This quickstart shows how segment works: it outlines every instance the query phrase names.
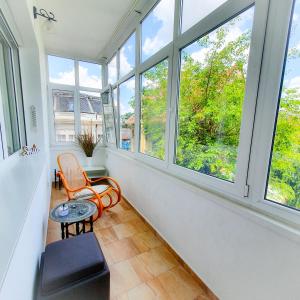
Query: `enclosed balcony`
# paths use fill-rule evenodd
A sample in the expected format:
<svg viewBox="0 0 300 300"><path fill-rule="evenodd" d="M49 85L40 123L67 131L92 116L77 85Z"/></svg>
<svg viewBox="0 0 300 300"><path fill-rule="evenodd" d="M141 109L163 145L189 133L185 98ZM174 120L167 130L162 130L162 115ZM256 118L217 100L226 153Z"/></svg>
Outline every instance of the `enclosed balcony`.
<svg viewBox="0 0 300 300"><path fill-rule="evenodd" d="M300 247L300 0L147 0L87 0L0 0L0 239L0 300L130 299L229 300L266 300L299 299Z"/></svg>

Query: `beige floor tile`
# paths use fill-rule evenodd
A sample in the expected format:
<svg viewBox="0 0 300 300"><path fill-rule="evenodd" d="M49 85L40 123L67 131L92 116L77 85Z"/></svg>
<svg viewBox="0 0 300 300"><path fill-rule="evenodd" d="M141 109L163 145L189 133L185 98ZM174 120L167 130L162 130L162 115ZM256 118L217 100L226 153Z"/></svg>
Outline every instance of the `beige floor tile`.
<svg viewBox="0 0 300 300"><path fill-rule="evenodd" d="M96 228L94 231L99 242L101 246L104 245L108 244L117 240L118 238L114 230L110 227L109 228L105 228L101 229Z"/></svg>
<svg viewBox="0 0 300 300"><path fill-rule="evenodd" d="M117 214L116 213L104 211L102 215L94 224L95 229L101 229L111 227L115 225L120 224L121 222L119 219Z"/></svg>
<svg viewBox="0 0 300 300"><path fill-rule="evenodd" d="M153 279L154 277L149 271L147 268L147 266L142 259L137 256L134 257L129 260L129 261L134 269L135 271L143 282L146 282Z"/></svg>
<svg viewBox="0 0 300 300"><path fill-rule="evenodd" d="M128 297L127 292L121 295L116 296L114 299L117 300L128 300Z"/></svg>
<svg viewBox="0 0 300 300"><path fill-rule="evenodd" d="M60 230L52 229L48 229L46 243L47 244L57 241L61 239L61 234Z"/></svg>
<svg viewBox="0 0 300 300"><path fill-rule="evenodd" d="M122 239L128 237L129 237L137 233L138 233L138 229L133 225L129 222L124 222L126 223L123 223L116 225L112 227L115 232L118 239Z"/></svg>
<svg viewBox="0 0 300 300"><path fill-rule="evenodd" d="M101 218L94 222L94 231L98 239L107 262L111 271L111 300L133 300L137 299L144 300L150 299L171 300L187 300L191 299L196 300L208 300L209 298L205 291L192 276L181 267L181 263L176 258L168 249L143 218L125 201L121 201L120 203L111 209L104 212ZM49 220L48 227L47 243L53 242L61 239L60 224ZM65 191L52 189L51 208L54 207L67 199ZM69 230L75 232L75 226ZM88 231L89 226L85 225Z"/></svg>
<svg viewBox="0 0 300 300"><path fill-rule="evenodd" d="M105 258L108 265L110 266L114 264L114 261L109 249L107 249L105 245L101 245L101 248Z"/></svg>
<svg viewBox="0 0 300 300"><path fill-rule="evenodd" d="M193 279L191 275L186 272L181 266L178 266L170 270L159 275L158 278L161 284L167 292L172 299L176 299L180 300L183 299L190 300L201 299L201 297L205 300L206 295L198 283Z"/></svg>
<svg viewBox="0 0 300 300"><path fill-rule="evenodd" d="M162 246L162 242L161 241L153 232L149 230L150 231L145 231L137 234L131 237L131 238L138 249L141 253L144 252L149 251L150 249Z"/></svg>
<svg viewBox="0 0 300 300"><path fill-rule="evenodd" d="M106 249L110 256L111 256L113 263L116 263L121 261L126 260L139 254L138 250L130 238L126 238L125 239L119 240L106 245L105 246Z"/></svg>
<svg viewBox="0 0 300 300"><path fill-rule="evenodd" d="M116 297L137 286L142 283L138 275L137 275L129 261L122 261L124 262L117 263L110 267L111 285L111 297Z"/></svg>
<svg viewBox="0 0 300 300"><path fill-rule="evenodd" d="M137 213L136 213L132 210L124 210L124 212L122 214L118 215L118 216L121 221L122 222L126 222L134 220L140 219L140 218Z"/></svg>
<svg viewBox="0 0 300 300"><path fill-rule="evenodd" d="M155 278L147 282L147 284L154 292L157 297L157 299L164 300L172 300L164 288L161 283L156 276Z"/></svg>
<svg viewBox="0 0 300 300"><path fill-rule="evenodd" d="M128 291L128 299L131 300L156 300L157 298L156 294L154 292L147 284L144 283Z"/></svg>
<svg viewBox="0 0 300 300"><path fill-rule="evenodd" d="M172 254L163 246L157 248L155 248L141 254L137 257L146 265L147 270L154 276L158 276L158 275L171 269L177 265L178 263Z"/></svg>
<svg viewBox="0 0 300 300"><path fill-rule="evenodd" d="M119 204L120 204L120 205L124 210L128 210L132 209L131 205L128 203L126 202L128 201L122 200L121 200Z"/></svg>
<svg viewBox="0 0 300 300"><path fill-rule="evenodd" d="M139 219L135 219L128 222L131 223L138 231L139 232L149 231L152 230L150 226L144 221L140 218Z"/></svg>

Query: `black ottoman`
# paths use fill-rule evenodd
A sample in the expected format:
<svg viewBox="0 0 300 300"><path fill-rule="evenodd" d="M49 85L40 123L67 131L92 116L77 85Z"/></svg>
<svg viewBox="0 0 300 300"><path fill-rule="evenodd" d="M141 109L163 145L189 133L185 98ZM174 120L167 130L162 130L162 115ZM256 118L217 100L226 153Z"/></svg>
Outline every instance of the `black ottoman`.
<svg viewBox="0 0 300 300"><path fill-rule="evenodd" d="M87 299L92 300L108 300L110 293L110 273L106 262L98 242L94 233L87 233L68 239L59 241L48 245L42 255L41 262L39 283L37 300L66 300L70 299L75 300Z"/></svg>

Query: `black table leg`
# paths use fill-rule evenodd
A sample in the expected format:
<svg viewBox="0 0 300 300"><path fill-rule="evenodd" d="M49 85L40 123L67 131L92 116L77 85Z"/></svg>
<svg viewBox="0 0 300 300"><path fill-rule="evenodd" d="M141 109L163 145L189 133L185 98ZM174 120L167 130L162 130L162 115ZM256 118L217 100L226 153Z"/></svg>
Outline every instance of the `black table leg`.
<svg viewBox="0 0 300 300"><path fill-rule="evenodd" d="M55 168L54 171L54 176L55 190L57 186L57 173Z"/></svg>
<svg viewBox="0 0 300 300"><path fill-rule="evenodd" d="M83 220L82 225L82 232L85 233L85 220Z"/></svg>
<svg viewBox="0 0 300 300"><path fill-rule="evenodd" d="M67 222L65 226L66 230L66 238L69 238L69 230L68 229L69 225Z"/></svg>
<svg viewBox="0 0 300 300"><path fill-rule="evenodd" d="M90 232L93 232L93 216L91 216L90 219Z"/></svg>
<svg viewBox="0 0 300 300"><path fill-rule="evenodd" d="M79 227L79 222L76 222L76 235L79 235L80 232Z"/></svg>
<svg viewBox="0 0 300 300"><path fill-rule="evenodd" d="M64 223L61 223L61 235L62 239L65 239L65 231L64 233L65 228Z"/></svg>

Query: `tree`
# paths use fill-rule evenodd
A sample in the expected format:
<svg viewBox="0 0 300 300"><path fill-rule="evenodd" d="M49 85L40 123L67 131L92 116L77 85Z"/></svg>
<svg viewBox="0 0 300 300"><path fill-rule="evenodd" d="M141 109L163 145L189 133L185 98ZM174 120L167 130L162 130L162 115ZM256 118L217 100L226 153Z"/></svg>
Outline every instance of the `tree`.
<svg viewBox="0 0 300 300"><path fill-rule="evenodd" d="M243 105L246 87L246 74L250 44L251 31L245 32L235 39L230 41L229 36L231 25L235 25L236 19L229 24L219 27L216 31L201 38L196 42L205 55L201 60L197 60L186 51L182 49L181 62L176 159L176 163L181 166L226 180L235 181L236 165ZM291 206L300 208L300 120L299 114L300 100L299 90L285 87L282 92L274 142L267 193L267 198ZM141 103L141 139L145 141L142 147L145 153L160 159L164 159L166 117L168 65L167 61L163 61L143 74L143 85ZM289 55L291 59L299 58L299 54L296 49L291 49Z"/></svg>

